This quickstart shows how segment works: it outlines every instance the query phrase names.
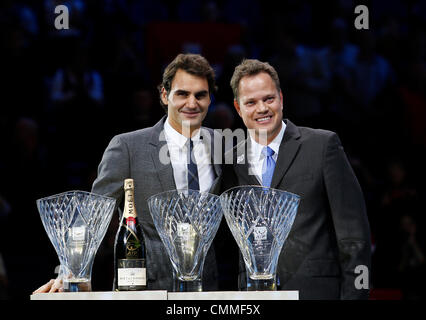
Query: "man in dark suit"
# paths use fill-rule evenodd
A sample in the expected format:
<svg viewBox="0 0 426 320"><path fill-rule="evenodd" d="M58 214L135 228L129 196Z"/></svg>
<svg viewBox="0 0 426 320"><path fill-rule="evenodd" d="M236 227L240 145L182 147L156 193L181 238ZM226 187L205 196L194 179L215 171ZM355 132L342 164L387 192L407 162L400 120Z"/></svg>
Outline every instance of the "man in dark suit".
<svg viewBox="0 0 426 320"><path fill-rule="evenodd" d="M152 127L118 135L113 138L106 149L98 169L98 175L92 186L92 192L103 195L115 197L118 208L122 203L124 193L123 188L124 179L133 177L135 186L135 206L144 232L147 256L147 287L151 290L164 290L173 291L173 269L168 255L155 227L148 208L147 200L150 196L168 190L189 188L214 193L219 193L219 179L221 172L220 161L214 160L214 153L212 148L214 137L212 130L202 127L201 124L207 113L211 100L210 96L215 89L214 71L203 56L192 54L179 54L165 69L162 83L159 87L160 93L160 101L167 114L157 124ZM218 290L216 256L212 245L206 257L203 273L203 291ZM193 157L197 166L195 177L190 175L187 158L190 136L194 150ZM52 280L34 292L54 292L61 289L61 282Z"/></svg>
<svg viewBox="0 0 426 320"><path fill-rule="evenodd" d="M369 275L357 274L357 270L370 271L370 234L365 205L360 186L344 152L338 136L334 132L297 126L287 119L283 120L283 98L278 76L274 68L267 63L256 60L244 60L235 70L231 82L234 95L234 105L249 131L247 139L235 146L225 158L232 156L233 162L223 167L223 183L222 190L239 185L261 185L291 192L299 195L301 199L297 214L290 233L282 249L278 262L277 274L281 290L299 290L299 299L368 299L368 283L363 283L356 277ZM245 268L240 258L240 287L243 291L247 286ZM265 172L267 161L270 174Z"/></svg>

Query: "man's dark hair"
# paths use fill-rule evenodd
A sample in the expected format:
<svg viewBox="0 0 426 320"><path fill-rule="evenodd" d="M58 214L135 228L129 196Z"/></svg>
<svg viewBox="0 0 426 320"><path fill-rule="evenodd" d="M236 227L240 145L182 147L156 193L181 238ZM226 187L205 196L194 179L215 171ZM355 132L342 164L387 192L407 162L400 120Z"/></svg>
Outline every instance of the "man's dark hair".
<svg viewBox="0 0 426 320"><path fill-rule="evenodd" d="M160 93L160 102L167 114L167 105L164 104L161 99L161 91L163 87L166 91L168 95L169 94L173 80L177 71L180 69L192 75L202 77L207 79L209 90L210 95L216 91L215 78L215 74L213 69L210 65L208 61L202 56L198 54L180 54L165 68L163 75L162 83L158 85L158 89Z"/></svg>
<svg viewBox="0 0 426 320"><path fill-rule="evenodd" d="M241 79L246 76L253 76L263 72L267 73L271 77L275 84L277 90L280 91L280 83L278 75L276 71L270 64L266 62L262 62L256 59L244 59L235 69L232 77L230 83L234 95L234 99L238 101L239 92L238 91L239 84Z"/></svg>

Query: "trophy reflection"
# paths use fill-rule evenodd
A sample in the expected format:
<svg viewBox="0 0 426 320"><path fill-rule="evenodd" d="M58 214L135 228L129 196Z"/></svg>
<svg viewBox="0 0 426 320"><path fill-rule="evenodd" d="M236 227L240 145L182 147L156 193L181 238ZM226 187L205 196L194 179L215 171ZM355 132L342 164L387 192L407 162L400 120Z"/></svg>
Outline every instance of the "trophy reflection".
<svg viewBox="0 0 426 320"><path fill-rule="evenodd" d="M219 197L210 193L191 190L171 190L151 196L148 200L149 209L156 228L168 254L173 267L174 284L173 291L202 291L202 276L204 263L206 255L220 224L222 214Z"/></svg>
<svg viewBox="0 0 426 320"><path fill-rule="evenodd" d="M292 227L300 200L299 196L285 191L259 186L240 186L225 191L220 197L222 207L228 225L240 249L245 263L247 276L247 291L276 290L276 268L281 249Z"/></svg>
<svg viewBox="0 0 426 320"><path fill-rule="evenodd" d="M114 210L115 204L115 199L83 191L70 191L36 200L37 205L43 225L57 253L60 263L60 274L63 280L64 292L91 291L91 277L93 261L100 244L106 232Z"/></svg>

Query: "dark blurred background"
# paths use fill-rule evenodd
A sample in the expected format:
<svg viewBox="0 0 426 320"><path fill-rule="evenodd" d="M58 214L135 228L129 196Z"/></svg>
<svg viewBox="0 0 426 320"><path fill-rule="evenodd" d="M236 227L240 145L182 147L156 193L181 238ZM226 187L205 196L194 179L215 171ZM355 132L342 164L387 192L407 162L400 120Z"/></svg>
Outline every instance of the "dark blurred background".
<svg viewBox="0 0 426 320"><path fill-rule="evenodd" d="M284 97L284 116L298 125L334 130L338 133L360 182L366 199L373 243L372 299L420 299L425 297L425 206L422 200L425 196L426 102L426 41L425 33L426 1L352 1L348 0L318 1L282 0L278 3L258 0L154 0L38 0L1 0L0 8L0 299L28 299L32 291L56 276L53 270L59 261L43 227L35 203L38 198L74 189L89 191L104 150L113 135L153 125L163 116L156 89L164 67L180 52L202 53L215 68L218 88L204 125L214 128L238 128L243 125L232 105L233 98L229 83L234 67L245 57L268 61L278 70ZM113 244L118 220L114 218L95 260L92 284L95 291L112 290ZM56 30L54 7L61 4L69 8L70 30ZM364 3L369 9L369 30L356 30L354 7Z"/></svg>

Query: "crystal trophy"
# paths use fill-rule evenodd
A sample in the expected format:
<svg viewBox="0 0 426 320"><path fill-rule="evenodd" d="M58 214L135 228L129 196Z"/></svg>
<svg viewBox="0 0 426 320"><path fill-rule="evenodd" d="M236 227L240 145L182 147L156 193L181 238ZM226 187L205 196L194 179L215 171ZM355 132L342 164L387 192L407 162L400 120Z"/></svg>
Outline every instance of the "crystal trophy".
<svg viewBox="0 0 426 320"><path fill-rule="evenodd" d="M202 291L202 276L204 263L207 252L219 227L222 216L222 212L219 197L210 193L191 190L171 190L151 196L148 200L149 209L156 228L169 256L173 269L174 283L173 290L178 292L193 291Z"/></svg>
<svg viewBox="0 0 426 320"><path fill-rule="evenodd" d="M227 223L240 249L245 264L247 276L247 291L276 290L276 272L278 259L285 241L293 225L300 199L298 195L275 189L259 186L242 186L229 189L220 196L221 203Z"/></svg>
<svg viewBox="0 0 426 320"><path fill-rule="evenodd" d="M83 191L70 191L43 198L37 200L37 205L43 225L57 253L60 263L60 276L62 276L64 291L68 292L91 291L91 277L93 261L100 244L106 232L114 211L115 205L115 199Z"/></svg>

